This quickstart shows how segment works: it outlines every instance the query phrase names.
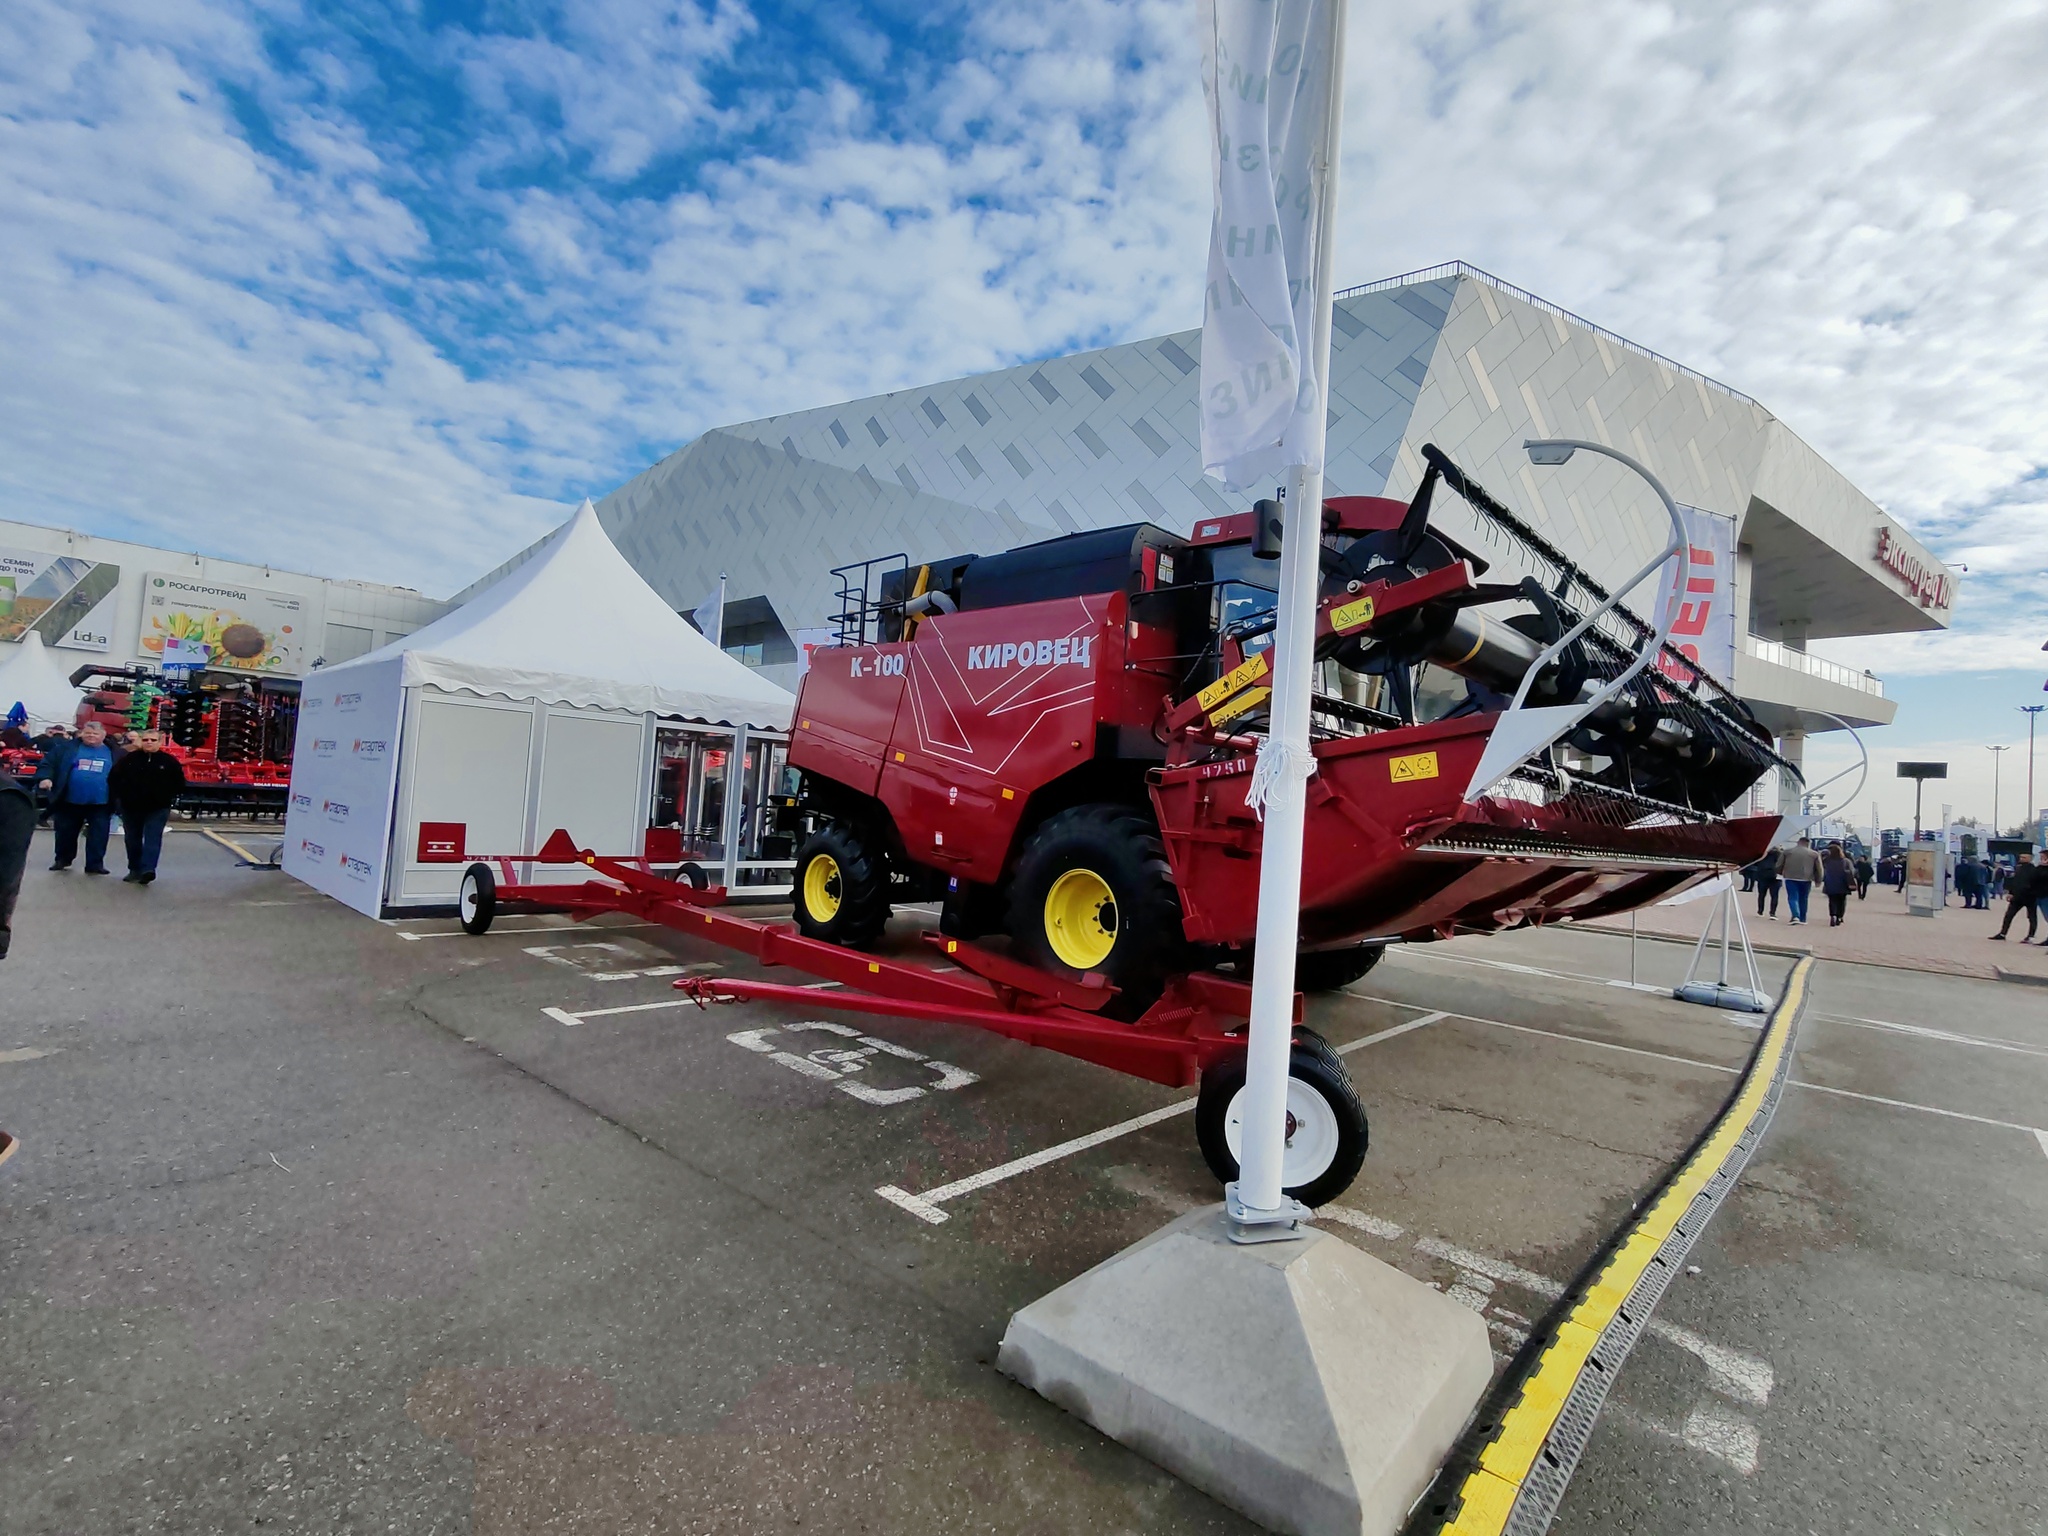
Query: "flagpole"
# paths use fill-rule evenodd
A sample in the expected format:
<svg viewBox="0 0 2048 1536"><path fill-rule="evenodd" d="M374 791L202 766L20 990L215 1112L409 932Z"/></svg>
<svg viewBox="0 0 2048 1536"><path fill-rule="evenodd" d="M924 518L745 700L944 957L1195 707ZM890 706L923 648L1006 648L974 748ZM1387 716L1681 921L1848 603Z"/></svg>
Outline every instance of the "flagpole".
<svg viewBox="0 0 2048 1536"><path fill-rule="evenodd" d="M1320 467L1289 470L1274 642L1274 678L1269 717L1260 881L1238 1179L1225 1194L1233 1239L1255 1241L1289 1236L1305 1210L1282 1194L1307 779L1313 771L1310 738L1314 622L1319 590L1324 475ZM1317 169L1314 326L1311 344L1315 408L1305 456L1321 466L1326 428L1334 285L1332 273L1340 154L1347 0L1330 0L1327 116Z"/></svg>

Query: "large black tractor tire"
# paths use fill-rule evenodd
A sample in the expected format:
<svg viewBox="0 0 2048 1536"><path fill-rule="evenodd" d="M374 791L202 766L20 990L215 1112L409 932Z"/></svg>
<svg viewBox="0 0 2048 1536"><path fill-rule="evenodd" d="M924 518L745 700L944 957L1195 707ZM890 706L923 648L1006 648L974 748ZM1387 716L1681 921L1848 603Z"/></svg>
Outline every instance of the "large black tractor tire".
<svg viewBox="0 0 2048 1536"><path fill-rule="evenodd" d="M1315 994L1337 991L1367 974L1381 959L1385 945L1362 945L1342 949L1297 952L1294 987L1300 992ZM1237 977L1247 983L1251 980L1254 967L1252 950L1244 949L1233 953L1230 964Z"/></svg>
<svg viewBox="0 0 2048 1536"><path fill-rule="evenodd" d="M1360 979L1373 969L1383 956L1385 946L1374 944L1337 949L1299 952L1296 961L1296 988L1305 993L1324 993L1337 991Z"/></svg>
<svg viewBox="0 0 2048 1536"><path fill-rule="evenodd" d="M1178 895L1162 843L1151 819L1124 805L1098 804L1072 808L1052 816L1032 834L1021 855L1011 885L1008 930L1021 958L1072 980L1097 972L1120 990L1104 1011L1121 1018L1135 1018L1157 999L1171 975L1183 967L1186 950Z"/></svg>
<svg viewBox="0 0 2048 1536"><path fill-rule="evenodd" d="M482 935L491 928L497 909L496 880L489 865L480 861L471 863L464 871L458 887L458 915L462 928L471 935Z"/></svg>
<svg viewBox="0 0 2048 1536"><path fill-rule="evenodd" d="M864 947L880 936L890 914L886 865L880 849L846 822L828 822L813 833L797 851L793 896L795 921L803 936L850 947Z"/></svg>
<svg viewBox="0 0 2048 1536"><path fill-rule="evenodd" d="M1369 1144L1367 1118L1339 1056L1319 1041L1297 1040L1292 1048L1289 1068L1287 1140L1283 1163L1283 1193L1311 1207L1322 1206L1344 1192L1356 1178ZM1226 1185L1239 1177L1237 1146L1241 1095L1247 1067L1241 1054L1216 1061L1202 1076L1196 1110L1197 1139L1205 1160L1218 1181Z"/></svg>

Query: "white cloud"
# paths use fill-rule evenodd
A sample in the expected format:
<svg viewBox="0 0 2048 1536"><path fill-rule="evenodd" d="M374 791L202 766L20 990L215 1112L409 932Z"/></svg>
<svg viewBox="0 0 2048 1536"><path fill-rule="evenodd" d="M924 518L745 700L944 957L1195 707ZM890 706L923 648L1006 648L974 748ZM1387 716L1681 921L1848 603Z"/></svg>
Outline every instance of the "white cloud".
<svg viewBox="0 0 2048 1536"><path fill-rule="evenodd" d="M553 40L437 33L419 47L466 92L477 132L451 156L347 115L377 78L365 56L307 43L295 76L278 74L261 15L228 4L86 9L25 0L0 17L0 205L10 229L0 274L0 515L82 524L448 590L520 546L584 492L601 492L705 427L1195 323L1208 207L1189 0L1055 0L976 13L953 61L916 55L924 34L851 33L843 56L888 72L894 97L871 97L815 59L784 83L716 84L778 44L740 7L621 1L571 9L571 31ZM1968 561L1963 636L1858 649L1903 669L2007 665L2045 619L2048 297L2037 281L2048 239L2044 6L1510 4L1354 7L1340 276L1354 282L1459 255L1751 392L1950 558ZM253 144L229 84L262 105L282 147ZM585 167L581 185L525 174L548 155Z"/></svg>

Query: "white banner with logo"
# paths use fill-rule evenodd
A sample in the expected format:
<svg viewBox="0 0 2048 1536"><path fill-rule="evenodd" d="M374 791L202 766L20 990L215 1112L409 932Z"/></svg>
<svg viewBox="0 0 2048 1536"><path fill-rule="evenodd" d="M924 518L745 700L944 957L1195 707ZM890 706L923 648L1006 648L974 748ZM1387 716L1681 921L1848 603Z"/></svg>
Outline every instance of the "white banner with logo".
<svg viewBox="0 0 2048 1536"><path fill-rule="evenodd" d="M1735 572L1736 521L1701 509L1681 506L1689 547L1676 598L1677 609L1669 637L1670 645L1726 687L1733 687L1736 661Z"/></svg>
<svg viewBox="0 0 2048 1536"><path fill-rule="evenodd" d="M400 725L403 713L402 656L388 661L311 674L302 693L285 827L283 868L289 874L370 917L380 916L395 791Z"/></svg>
<svg viewBox="0 0 2048 1536"><path fill-rule="evenodd" d="M1201 0L1205 103L1210 117L1214 204L1201 354L1202 450L1205 472L1236 488L1277 482L1289 466L1322 467L1323 441L1311 356L1317 285L1329 277L1313 271L1317 252L1315 162L1324 140L1329 107L1329 54L1333 9L1327 0Z"/></svg>

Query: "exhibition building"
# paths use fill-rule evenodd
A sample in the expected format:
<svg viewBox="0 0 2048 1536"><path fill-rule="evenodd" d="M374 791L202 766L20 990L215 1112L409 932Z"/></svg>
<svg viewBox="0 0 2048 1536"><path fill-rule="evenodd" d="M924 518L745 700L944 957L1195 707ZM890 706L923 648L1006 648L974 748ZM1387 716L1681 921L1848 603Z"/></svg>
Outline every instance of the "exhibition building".
<svg viewBox="0 0 2048 1536"><path fill-rule="evenodd" d="M1649 490L1618 465L1588 455L1538 476L1521 446L1530 437L1569 436L1610 445L1645 464L1691 514L1694 568L1686 620L1696 656L1734 686L1796 764L1808 733L1890 722L1894 709L1878 677L1808 654L1809 641L1947 627L1957 598L1956 578L1912 535L1756 400L1460 262L1344 291L1334 306L1328 492L1407 498L1418 487L1431 444L1599 580L1619 584L1661 546L1665 526ZM631 565L679 612L692 612L727 578L722 646L781 685L795 687L803 645L825 640L839 600L833 568L902 552L913 564L1143 521L1185 536L1202 520L1247 510L1253 495L1228 495L1202 474L1197 428L1200 333L1193 330L709 430L599 501L598 518ZM1512 572L1519 551L1489 541L1484 520L1444 497L1436 522ZM531 549L476 584L479 591L532 554Z"/></svg>

